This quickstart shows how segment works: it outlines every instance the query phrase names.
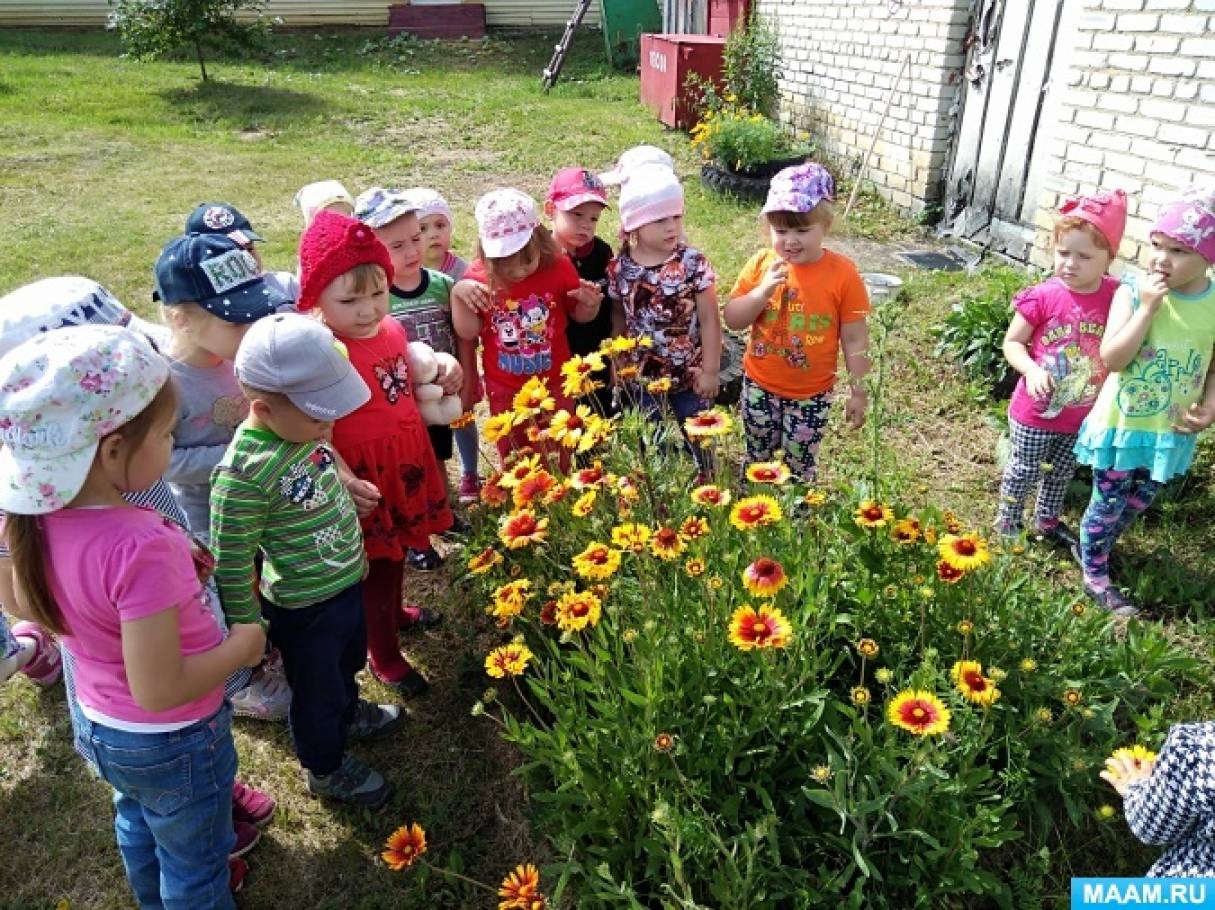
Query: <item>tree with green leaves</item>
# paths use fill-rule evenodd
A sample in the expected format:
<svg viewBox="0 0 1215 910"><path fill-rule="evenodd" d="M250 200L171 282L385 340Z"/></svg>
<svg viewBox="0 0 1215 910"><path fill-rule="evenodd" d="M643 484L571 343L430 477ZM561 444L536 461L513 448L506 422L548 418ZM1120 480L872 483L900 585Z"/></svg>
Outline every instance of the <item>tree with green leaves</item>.
<svg viewBox="0 0 1215 910"><path fill-rule="evenodd" d="M193 48L198 61L202 80L208 81L204 52L255 52L264 48L268 25L262 14L263 0L110 0L111 10L108 26L117 30L127 54L139 60L162 58L182 48Z"/></svg>

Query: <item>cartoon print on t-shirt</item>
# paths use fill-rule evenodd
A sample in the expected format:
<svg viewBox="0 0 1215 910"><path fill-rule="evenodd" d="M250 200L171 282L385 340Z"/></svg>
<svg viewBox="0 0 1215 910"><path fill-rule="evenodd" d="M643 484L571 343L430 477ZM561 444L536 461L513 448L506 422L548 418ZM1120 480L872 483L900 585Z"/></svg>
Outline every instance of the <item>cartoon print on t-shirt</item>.
<svg viewBox="0 0 1215 910"><path fill-rule="evenodd" d="M807 349L822 344L826 338L823 332L831 327L832 319L829 315L821 313L806 314L798 290L786 284L780 294L779 302L774 306L770 305L762 317L762 339L755 332L751 345L751 356L760 359L771 356L785 359L793 368L807 368L809 364Z"/></svg>

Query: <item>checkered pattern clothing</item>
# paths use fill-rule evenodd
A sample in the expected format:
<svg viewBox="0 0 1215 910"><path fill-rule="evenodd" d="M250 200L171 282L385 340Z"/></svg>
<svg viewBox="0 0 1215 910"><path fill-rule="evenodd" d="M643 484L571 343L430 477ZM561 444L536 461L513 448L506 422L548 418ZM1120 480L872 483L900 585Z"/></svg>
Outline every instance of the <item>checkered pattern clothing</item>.
<svg viewBox="0 0 1215 910"><path fill-rule="evenodd" d="M1164 845L1169 847L1146 874L1155 877L1215 877L1215 722L1176 725L1171 728L1151 776L1130 786L1124 798L1124 809L1129 826L1138 839L1149 845Z"/></svg>
<svg viewBox="0 0 1215 910"><path fill-rule="evenodd" d="M997 526L1006 532L1019 530L1022 526L1025 503L1031 492L1038 486L1035 520L1038 527L1050 527L1057 523L1062 510L1066 491L1074 474L1076 463L1074 450L1077 434L1058 433L1024 425L1009 418L1011 453L1002 478Z"/></svg>

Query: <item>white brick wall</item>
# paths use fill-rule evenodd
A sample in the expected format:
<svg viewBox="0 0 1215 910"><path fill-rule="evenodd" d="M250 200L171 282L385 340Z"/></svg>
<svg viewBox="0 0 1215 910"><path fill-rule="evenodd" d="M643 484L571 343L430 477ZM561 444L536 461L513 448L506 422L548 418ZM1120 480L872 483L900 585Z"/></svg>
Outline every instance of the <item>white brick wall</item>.
<svg viewBox="0 0 1215 910"><path fill-rule="evenodd" d="M1179 186L1193 182L1215 183L1215 0L1081 0L1085 12L1078 19L1080 34L1076 46L1093 49L1082 53L1060 47L1056 53L1069 54L1069 93L1063 98L1058 123L1053 129L1047 173L1035 220L1042 230L1031 260L1042 267L1050 264L1049 231L1057 205L1069 195L1102 187L1125 189L1129 197L1128 227L1120 253L1122 259L1143 264L1149 247L1147 235L1159 205L1170 198Z"/></svg>
<svg viewBox="0 0 1215 910"><path fill-rule="evenodd" d="M902 4L892 13L890 0L758 0L758 11L779 27L782 39L781 117L823 139L826 153L849 166L861 158L870 142L894 80L908 53L912 60L896 92L867 174L882 194L899 207L916 213L939 198L951 140L951 110L959 89L964 58L962 43L969 20L970 0L916 0Z"/></svg>

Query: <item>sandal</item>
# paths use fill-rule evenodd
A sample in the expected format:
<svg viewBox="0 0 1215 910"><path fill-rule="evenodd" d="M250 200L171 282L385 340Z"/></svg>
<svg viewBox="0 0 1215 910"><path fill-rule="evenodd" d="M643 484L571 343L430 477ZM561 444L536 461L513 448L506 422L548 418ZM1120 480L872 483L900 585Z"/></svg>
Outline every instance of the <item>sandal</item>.
<svg viewBox="0 0 1215 910"><path fill-rule="evenodd" d="M32 682L41 687L50 687L58 681L62 674L62 658L58 644L47 630L33 622L21 621L12 626L10 631L14 638L26 638L34 643L34 654L21 670Z"/></svg>
<svg viewBox="0 0 1215 910"><path fill-rule="evenodd" d="M1086 587L1085 592L1098 606L1117 616L1125 618L1133 617L1140 612L1139 608L1115 587L1111 585L1103 591L1098 592Z"/></svg>
<svg viewBox="0 0 1215 910"><path fill-rule="evenodd" d="M424 550L409 548L407 552L407 561L410 567L418 571L433 571L439 569L443 564L443 559L433 547L429 547Z"/></svg>

